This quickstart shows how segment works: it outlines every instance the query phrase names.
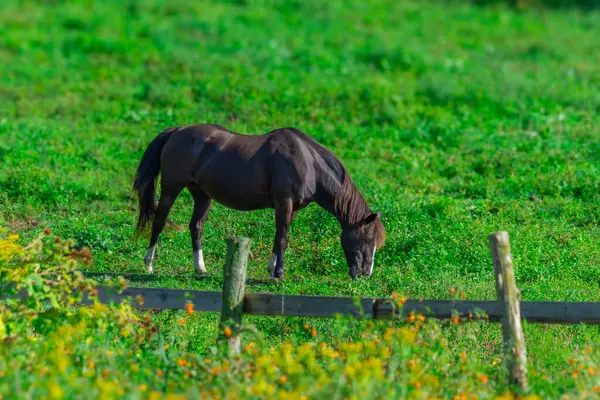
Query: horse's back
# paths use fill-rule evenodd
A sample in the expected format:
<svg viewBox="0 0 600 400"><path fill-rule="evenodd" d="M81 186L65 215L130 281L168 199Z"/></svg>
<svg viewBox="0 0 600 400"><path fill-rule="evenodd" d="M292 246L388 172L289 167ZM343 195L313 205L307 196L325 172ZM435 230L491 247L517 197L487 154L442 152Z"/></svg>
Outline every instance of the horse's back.
<svg viewBox="0 0 600 400"><path fill-rule="evenodd" d="M246 135L234 132L216 124L199 124L180 128L172 135L164 149L163 160L163 174L171 180L198 184L213 199L229 207L242 210L272 207L274 198L292 197L297 205L312 201L324 174L339 176L342 172L340 164L332 153L309 136L295 128L279 128L261 135Z"/></svg>

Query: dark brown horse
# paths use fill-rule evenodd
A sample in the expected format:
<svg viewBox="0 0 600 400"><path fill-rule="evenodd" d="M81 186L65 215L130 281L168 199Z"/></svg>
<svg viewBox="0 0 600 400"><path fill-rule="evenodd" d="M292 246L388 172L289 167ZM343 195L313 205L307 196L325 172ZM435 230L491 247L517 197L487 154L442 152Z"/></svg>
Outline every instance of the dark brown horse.
<svg viewBox="0 0 600 400"><path fill-rule="evenodd" d="M314 201L337 218L342 227L341 242L352 278L372 275L375 252L385 241L385 232L379 214L372 212L341 162L334 154L307 135L294 128L277 129L262 135L245 135L232 132L218 125L202 124L183 127L169 128L158 135L149 145L140 162L133 186L139 200L139 217L135 231L139 233L152 224L151 236L145 260L148 270L152 273L152 262L158 237L164 227L170 209L176 198L185 187L189 190L194 200L194 210L189 226L191 234L195 268L198 273L205 273L202 249L202 231L212 200L232 209L247 211L269 208L275 209L276 228L273 251L269 264L270 277L282 278L284 269L284 253L287 247L288 229L297 211ZM158 205L155 204L155 184L160 172L162 188Z"/></svg>

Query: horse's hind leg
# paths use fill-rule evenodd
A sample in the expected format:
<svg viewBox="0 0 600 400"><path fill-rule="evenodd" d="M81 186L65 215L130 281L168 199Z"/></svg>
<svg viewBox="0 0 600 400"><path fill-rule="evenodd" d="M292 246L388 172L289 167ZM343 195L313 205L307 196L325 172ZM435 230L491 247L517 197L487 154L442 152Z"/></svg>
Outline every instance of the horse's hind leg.
<svg viewBox="0 0 600 400"><path fill-rule="evenodd" d="M192 217L190 221L189 226L191 236L194 260L194 264L195 270L198 274L207 272L205 266L203 258L202 241L203 228L205 220L207 219L211 204L211 199L196 185L189 185L188 189L192 195L194 200L194 209Z"/></svg>
<svg viewBox="0 0 600 400"><path fill-rule="evenodd" d="M154 258L158 237L164 228L168 214L175 200L183 188L167 187L163 185L156 212L153 219L151 236L148 249L144 260L149 273L153 272L152 262Z"/></svg>

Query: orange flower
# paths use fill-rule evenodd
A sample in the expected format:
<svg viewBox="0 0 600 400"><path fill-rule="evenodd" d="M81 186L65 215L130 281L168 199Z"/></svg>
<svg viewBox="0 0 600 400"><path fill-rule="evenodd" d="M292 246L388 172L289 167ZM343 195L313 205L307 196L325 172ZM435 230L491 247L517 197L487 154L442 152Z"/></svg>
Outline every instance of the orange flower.
<svg viewBox="0 0 600 400"><path fill-rule="evenodd" d="M193 311L194 306L193 303L187 303L186 306L186 312L190 317L193 314L194 310Z"/></svg>
<svg viewBox="0 0 600 400"><path fill-rule="evenodd" d="M593 391L597 393L599 393L600 391L600 386L597 385L593 387Z"/></svg>
<svg viewBox="0 0 600 400"><path fill-rule="evenodd" d="M426 318L425 316L421 315L420 315L417 317L420 322L424 322Z"/></svg>
<svg viewBox="0 0 600 400"><path fill-rule="evenodd" d="M579 374L579 371L578 370L574 370L572 373L572 374L574 378L578 378Z"/></svg>
<svg viewBox="0 0 600 400"><path fill-rule="evenodd" d="M285 376L281 376L279 379L280 384L282 384L282 385L286 383L287 381L287 377Z"/></svg>
<svg viewBox="0 0 600 400"><path fill-rule="evenodd" d="M102 372L102 376L106 378L107 376L108 378L109 373L110 372L106 369L105 368Z"/></svg>
<svg viewBox="0 0 600 400"><path fill-rule="evenodd" d="M421 387L421 383L417 381L417 382L414 383L414 387L417 389L419 389Z"/></svg>
<svg viewBox="0 0 600 400"><path fill-rule="evenodd" d="M590 367L588 370L588 373L591 375L595 375L595 371L596 373L595 369Z"/></svg>
<svg viewBox="0 0 600 400"><path fill-rule="evenodd" d="M230 328L229 327L225 327L227 328L224 328L224 335L228 338L230 338L232 334L232 332Z"/></svg>
<svg viewBox="0 0 600 400"><path fill-rule="evenodd" d="M478 379L481 383L486 384L488 383L488 376L484 374L478 376Z"/></svg>
<svg viewBox="0 0 600 400"><path fill-rule="evenodd" d="M306 330L308 330L310 328L308 324L304 324L303 328Z"/></svg>
<svg viewBox="0 0 600 400"><path fill-rule="evenodd" d="M187 365L187 361L184 359L179 359L178 358L177 363L180 367L185 367Z"/></svg>
<svg viewBox="0 0 600 400"><path fill-rule="evenodd" d="M408 322L410 323L414 323L415 319L415 318L414 314L410 314L408 317Z"/></svg>
<svg viewBox="0 0 600 400"><path fill-rule="evenodd" d="M408 362L409 367L411 368L415 367L416 363L416 361L411 359L409 359Z"/></svg>
<svg viewBox="0 0 600 400"><path fill-rule="evenodd" d="M162 377L164 375L163 371L159 369L158 371L157 369L157 373L156 373L158 377Z"/></svg>
<svg viewBox="0 0 600 400"><path fill-rule="evenodd" d="M459 355L461 359L466 359L467 355L465 352L460 352Z"/></svg>
<svg viewBox="0 0 600 400"><path fill-rule="evenodd" d="M403 305L406 303L406 299L405 297L401 297L399 300L399 302L402 306Z"/></svg>
<svg viewBox="0 0 600 400"><path fill-rule="evenodd" d="M218 369L220 368L215 366L212 370L213 371L211 371L213 375L214 375L218 374L220 369Z"/></svg>
<svg viewBox="0 0 600 400"><path fill-rule="evenodd" d="M398 297L399 296L395 293L392 294L393 299L397 299Z"/></svg>
<svg viewBox="0 0 600 400"><path fill-rule="evenodd" d="M95 367L95 362L93 361L89 361L88 366L89 369L94 369Z"/></svg>
<svg viewBox="0 0 600 400"><path fill-rule="evenodd" d="M455 316L456 317L452 317L452 321L454 324L458 324L459 322L459 318Z"/></svg>
<svg viewBox="0 0 600 400"><path fill-rule="evenodd" d="M454 295L456 293L456 289L455 288L451 288L449 291L450 295Z"/></svg>
<svg viewBox="0 0 600 400"><path fill-rule="evenodd" d="M178 320L179 324L184 325L185 323L185 319L183 318L181 318Z"/></svg>
<svg viewBox="0 0 600 400"><path fill-rule="evenodd" d="M50 228L46 228L45 227L44 232L47 235L51 235L52 233L51 229Z"/></svg>
<svg viewBox="0 0 600 400"><path fill-rule="evenodd" d="M380 339L379 338L375 338L374 341L374 342L377 346L380 342Z"/></svg>
<svg viewBox="0 0 600 400"><path fill-rule="evenodd" d="M311 335L312 337L316 337L317 335L317 331L314 327L311 331Z"/></svg>

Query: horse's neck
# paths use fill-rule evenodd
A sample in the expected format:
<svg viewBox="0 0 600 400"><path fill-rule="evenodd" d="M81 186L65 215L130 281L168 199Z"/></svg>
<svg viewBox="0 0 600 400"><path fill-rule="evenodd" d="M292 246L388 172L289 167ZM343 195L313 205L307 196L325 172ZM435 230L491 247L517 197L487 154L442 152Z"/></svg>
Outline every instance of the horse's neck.
<svg viewBox="0 0 600 400"><path fill-rule="evenodd" d="M348 225L348 221L341 214L336 211L334 203L335 203L335 194L327 190L320 190L316 198L316 203L322 208L335 217L342 226L343 227Z"/></svg>
<svg viewBox="0 0 600 400"><path fill-rule="evenodd" d="M332 185L321 185L316 201L318 205L323 208L335 217L343 228L348 226L367 216L369 213L369 209L364 199L360 193L354 199L361 212L354 215L346 208L349 204L344 206L344 210L336 209L335 203L336 195L342 190L343 177L341 180L337 181ZM355 190L359 190L354 185L354 183L351 183ZM348 176L347 179L351 179Z"/></svg>

